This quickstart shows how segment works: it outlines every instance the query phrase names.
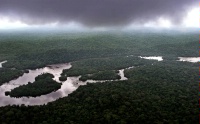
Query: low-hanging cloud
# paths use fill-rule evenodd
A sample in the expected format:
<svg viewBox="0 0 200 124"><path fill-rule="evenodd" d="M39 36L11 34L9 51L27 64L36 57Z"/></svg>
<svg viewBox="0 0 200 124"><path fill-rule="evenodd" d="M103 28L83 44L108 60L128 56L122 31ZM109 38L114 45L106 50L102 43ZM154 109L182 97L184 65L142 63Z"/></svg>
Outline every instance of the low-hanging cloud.
<svg viewBox="0 0 200 124"><path fill-rule="evenodd" d="M70 22L77 22L90 27L113 26L124 26L134 22L134 23L138 23L142 24L148 21L152 21L161 17L171 20L173 24L177 24L181 22L183 18L186 14L189 9L194 6L198 6L198 0L0 0L0 16L6 16L15 20L19 20L25 23L30 25L45 24L56 22L63 24Z"/></svg>

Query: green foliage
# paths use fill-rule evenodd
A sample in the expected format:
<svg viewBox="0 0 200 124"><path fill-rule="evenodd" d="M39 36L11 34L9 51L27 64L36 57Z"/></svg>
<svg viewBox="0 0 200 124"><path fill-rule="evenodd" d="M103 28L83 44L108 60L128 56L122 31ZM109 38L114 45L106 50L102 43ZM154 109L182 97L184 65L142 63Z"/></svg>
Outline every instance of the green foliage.
<svg viewBox="0 0 200 124"><path fill-rule="evenodd" d="M10 95L10 93L11 92L7 91L5 93L6 96Z"/></svg>
<svg viewBox="0 0 200 124"><path fill-rule="evenodd" d="M110 57L131 55L138 56L155 56L159 55L164 56L173 56L177 57L182 56L198 56L198 42L199 40L196 33L189 33L165 32L157 33L151 32L147 33L142 32L120 32L90 33L73 33L59 32L54 31L50 32L27 32L11 33L13 32L5 33L0 33L0 59L8 60L9 61L3 65L8 68L27 69L33 69L45 66L49 64L59 63L75 61L83 59L94 58Z"/></svg>
<svg viewBox="0 0 200 124"><path fill-rule="evenodd" d="M97 73L86 75L80 76L82 77L78 80L84 81L89 80L87 79L98 80L114 80L122 78L114 71L102 71Z"/></svg>
<svg viewBox="0 0 200 124"><path fill-rule="evenodd" d="M38 75L35 79L35 81L44 80L48 78L52 78L50 79L54 78L54 75L49 73L43 73L45 74Z"/></svg>
<svg viewBox="0 0 200 124"><path fill-rule="evenodd" d="M88 74L98 73L100 71L113 70L117 70L127 68L133 66L138 66L149 65L153 63L154 63L158 62L154 60L148 60L142 59L138 57L130 56L132 57L112 57L102 58L88 59L77 61L72 63L72 68L65 70L64 69L62 75L75 76L83 75Z"/></svg>
<svg viewBox="0 0 200 124"><path fill-rule="evenodd" d="M15 123L27 123L31 124L38 123L48 124L63 123L93 123L97 124L104 123L132 123L136 124L147 123L170 123L193 124L198 123L198 99L197 95L198 87L197 83L198 79L198 63L194 64L186 62L180 62L174 61L179 57L193 57L198 56L198 42L199 40L198 33L178 33L173 31L171 32L163 32L159 33L151 32L126 32L84 33L78 34L74 33L70 34L65 32L36 32L0 33L0 60L9 60L4 64L4 68L0 69L0 85L24 74L20 70L40 68L50 64L72 62L72 68L68 70L64 70L62 74L62 78L66 76L75 76L84 75L81 80L88 80L87 74L95 74L91 76L98 79L107 78L114 75L103 75L99 71L103 72L107 71L123 69L134 65L135 69L125 70L125 76L129 78L128 81L123 81L89 84L79 87L76 91L69 95L54 102L48 103L47 105L33 106L16 105L3 107L0 107L0 123L12 124ZM18 91L14 95L19 94L15 97L26 96L36 96L59 89L61 85L50 78L44 78L41 76L36 82L25 85L15 89L10 92ZM164 61L162 62L141 59L136 56L164 56ZM8 96L11 93L5 92ZM128 55L133 55L130 57L125 57ZM52 86L49 91L48 86Z"/></svg>
<svg viewBox="0 0 200 124"><path fill-rule="evenodd" d="M126 75L131 78L127 81L122 81L101 83L89 84L80 87L74 92L67 97L58 100L54 102L39 106L9 106L0 108L0 121L6 123L45 123L69 123L93 123L97 124L104 123L137 123L135 124L144 123L181 123L194 124L198 123L198 99L196 91L198 90L198 85L196 85L198 81L198 67L189 69L190 66L186 66L182 68L171 66L165 67L164 62L159 65L153 66L139 67L126 71ZM16 116L12 116L14 112Z"/></svg>
<svg viewBox="0 0 200 124"><path fill-rule="evenodd" d="M9 82L9 81L14 79L18 77L23 75L23 71L17 70L18 69L13 69L1 68L0 71L0 85L2 85L4 83Z"/></svg>
<svg viewBox="0 0 200 124"><path fill-rule="evenodd" d="M47 73L39 75L35 78L35 82L31 83L30 82L26 85L22 85L12 90L11 90L10 94L9 92L4 93L7 95L10 95L12 97L25 97L23 96L28 97L35 97L50 93L57 90L61 88L61 84L57 82L52 79L54 76L51 74Z"/></svg>
<svg viewBox="0 0 200 124"><path fill-rule="evenodd" d="M58 80L62 81L66 81L67 80L67 76L62 76L58 78L60 79Z"/></svg>

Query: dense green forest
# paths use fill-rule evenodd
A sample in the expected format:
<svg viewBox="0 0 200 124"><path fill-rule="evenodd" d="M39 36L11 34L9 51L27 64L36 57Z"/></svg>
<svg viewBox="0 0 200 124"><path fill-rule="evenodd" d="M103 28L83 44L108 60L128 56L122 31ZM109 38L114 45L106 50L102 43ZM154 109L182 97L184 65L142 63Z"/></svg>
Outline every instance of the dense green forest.
<svg viewBox="0 0 200 124"><path fill-rule="evenodd" d="M97 73L92 74L82 75L79 79L79 80L84 81L89 80L87 79L96 80L114 80L122 78L119 76L117 71L102 71Z"/></svg>
<svg viewBox="0 0 200 124"><path fill-rule="evenodd" d="M199 33L176 33L178 32L170 33L155 33L151 32L147 33L139 32L110 32L78 33L52 32L45 32L41 33L28 31L26 33L22 32L14 33L0 33L0 58L3 60L8 60L8 62L4 64L5 67L12 68L14 67L18 69L32 69L44 66L50 64L68 62L74 61L82 59L95 58L130 55L139 56L147 56L151 55L158 56L156 55L165 56L177 56L175 57L184 56L198 56L198 37L196 37Z"/></svg>
<svg viewBox="0 0 200 124"><path fill-rule="evenodd" d="M28 69L34 69L42 67L51 64L63 63L82 60L84 59L87 61L88 58L92 59L100 59L105 58L103 61L107 58L120 57L118 61L123 61L124 57L129 55L138 56L162 56L166 58L173 59L182 56L189 56L193 57L198 56L198 42L199 40L197 36L198 32L189 33L173 31L162 31L158 33L152 32L135 31L129 32L95 32L73 33L58 31L25 31L17 32L0 32L0 61L8 60L8 62L3 64L4 67L9 69L13 69L13 68L17 71ZM22 74L17 73L13 74L13 70L11 70L6 72L6 76L0 79L1 84L6 81L10 80L21 75ZM69 72L76 76L79 72ZM97 70L91 70L92 74ZM0 69L0 74L3 73ZM109 64L113 66L116 64ZM128 65L132 66L131 64Z"/></svg>
<svg viewBox="0 0 200 124"><path fill-rule="evenodd" d="M62 76L58 78L60 79L58 80L62 81L66 81L67 80L67 76Z"/></svg>
<svg viewBox="0 0 200 124"><path fill-rule="evenodd" d="M181 68L178 66L167 66L162 62L157 65L138 67L126 71L126 75L130 79L127 81L121 81L101 83L90 84L83 86L81 86L74 92L67 97L58 100L47 105L37 106L9 106L0 108L0 121L4 123L40 123L44 124L55 123L116 123L169 123L196 124L198 123L198 98L197 94L198 88L198 67L194 68L190 68L190 66L185 65Z"/></svg>
<svg viewBox="0 0 200 124"><path fill-rule="evenodd" d="M121 56L123 57L114 57L98 58L86 59L78 61L72 63L72 68L65 70L63 70L62 75L75 76L83 75L88 74L98 73L99 71L114 70L118 70L126 68L133 66L151 65L153 63L158 62L154 60L148 60L142 59L138 57L130 56L132 57L126 57Z"/></svg>
<svg viewBox="0 0 200 124"><path fill-rule="evenodd" d="M1 68L0 69L0 86L3 84L8 82L13 79L18 78L18 77L23 75L24 71L19 70L15 69Z"/></svg>
<svg viewBox="0 0 200 124"><path fill-rule="evenodd" d="M198 123L198 69L199 63L179 62L176 57L198 57L198 50L199 32L188 33L188 32L161 31L158 33L152 31L148 32L97 32L71 33L55 31L49 32L36 32L29 31L16 33L10 32L4 33L0 32L0 61L8 60L8 62L3 64L3 68L0 69L0 85L22 75L28 69L36 69L51 64L71 62L72 68L63 71L59 80L64 81L71 76L82 76L82 80L93 79L97 80L118 78L116 71L121 69L125 69L125 74L128 79L127 81L117 81L101 83L88 84L80 87L75 91L66 97L57 100L46 105L34 106L16 105L0 107L0 123L5 124L29 124L34 124L77 123L118 123L122 124L131 123L150 123L162 124L169 123L194 124ZM47 92L49 93L57 89L62 85L52 80L52 76L39 75L34 83L18 87L10 92L14 97L29 96L36 96L47 93L46 90L50 84L53 88ZM164 61L159 62L155 60L145 60L137 56L163 56ZM60 85L56 89L52 84ZM126 69L125 68L135 66L133 69Z"/></svg>
<svg viewBox="0 0 200 124"><path fill-rule="evenodd" d="M34 82L32 83L29 82L27 85L22 85L16 88L15 88L9 92L6 92L6 95L10 95L12 97L35 97L50 93L57 90L61 88L61 83L59 83L53 80L54 76L52 74L46 73L44 74L42 74L36 77Z"/></svg>

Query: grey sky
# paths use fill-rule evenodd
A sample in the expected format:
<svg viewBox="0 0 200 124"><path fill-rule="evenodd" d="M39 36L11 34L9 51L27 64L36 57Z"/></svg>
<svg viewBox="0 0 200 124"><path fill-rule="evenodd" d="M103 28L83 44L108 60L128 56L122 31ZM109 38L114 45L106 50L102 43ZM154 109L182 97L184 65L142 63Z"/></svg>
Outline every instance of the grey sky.
<svg viewBox="0 0 200 124"><path fill-rule="evenodd" d="M0 0L0 16L6 16L11 18L14 20L19 20L25 23L30 25L35 24L44 24L56 22L62 23L66 23L74 21L82 24L89 27L114 26L124 26L134 22L142 24L148 21L154 20L160 17L163 17L171 20L173 24L178 24L182 21L188 10L195 6L198 6L198 0Z"/></svg>

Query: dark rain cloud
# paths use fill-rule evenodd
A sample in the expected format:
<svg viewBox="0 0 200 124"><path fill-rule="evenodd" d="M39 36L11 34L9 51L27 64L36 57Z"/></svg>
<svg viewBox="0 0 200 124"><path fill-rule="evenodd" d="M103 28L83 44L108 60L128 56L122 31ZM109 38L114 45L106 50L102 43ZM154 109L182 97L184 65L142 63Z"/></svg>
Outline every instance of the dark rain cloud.
<svg viewBox="0 0 200 124"><path fill-rule="evenodd" d="M8 16L14 19L20 20L28 24L43 24L55 22L63 23L72 22L70 21L78 22L87 26L123 26L129 24L133 22L142 23L149 21L154 20L160 17L168 18L175 24L180 23L188 10L189 9L194 6L198 6L198 0L0 0L0 15Z"/></svg>

